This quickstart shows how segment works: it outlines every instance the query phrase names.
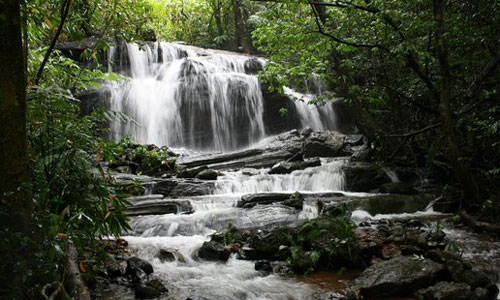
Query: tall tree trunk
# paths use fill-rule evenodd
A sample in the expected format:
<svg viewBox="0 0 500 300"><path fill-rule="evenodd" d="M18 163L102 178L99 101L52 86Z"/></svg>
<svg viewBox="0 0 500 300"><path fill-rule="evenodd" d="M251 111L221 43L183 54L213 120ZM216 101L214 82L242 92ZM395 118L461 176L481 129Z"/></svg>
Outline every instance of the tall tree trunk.
<svg viewBox="0 0 500 300"><path fill-rule="evenodd" d="M478 206L479 194L477 185L473 177L461 160L461 152L458 145L457 138L457 130L456 123L452 116L451 106L452 92L452 77L448 60L448 54L445 39L444 20L445 4L443 0L433 0L434 17L436 22L436 32L435 34L437 55L440 67L441 87L440 95L439 110L443 126L444 137L447 148L455 175L462 187L464 194L464 204L469 208L474 208Z"/></svg>
<svg viewBox="0 0 500 300"><path fill-rule="evenodd" d="M0 208L8 210L0 218L0 228L6 232L7 228L10 233L16 232L24 235L28 234L32 210L32 201L30 197L28 185L29 177L26 132L26 92L24 54L22 43L20 8L20 0L5 0L0 2L0 133ZM9 276L0 280L0 290L10 289L19 294L22 290L22 281L20 272L25 271L18 268L15 261L3 261L2 265L12 266ZM30 254L22 249L11 249L21 256Z"/></svg>
<svg viewBox="0 0 500 300"><path fill-rule="evenodd" d="M238 46L242 48L243 52L247 53L251 53L251 43L249 34L247 28L246 22L244 19L242 0L232 0L233 8L233 12L235 27L235 39Z"/></svg>

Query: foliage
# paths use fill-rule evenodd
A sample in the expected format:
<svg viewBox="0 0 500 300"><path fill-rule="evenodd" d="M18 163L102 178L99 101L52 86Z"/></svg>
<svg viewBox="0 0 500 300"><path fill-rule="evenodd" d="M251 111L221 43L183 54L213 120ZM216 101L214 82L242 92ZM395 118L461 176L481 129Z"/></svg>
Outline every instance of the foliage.
<svg viewBox="0 0 500 300"><path fill-rule="evenodd" d="M291 85L306 88L311 75L322 80L335 94L347 103L359 129L373 141L382 159L411 159L415 165L424 165L427 157L433 165L453 169L465 192L471 189L463 183L477 181L479 199L500 198L497 187L500 180L498 166L500 162L500 134L498 130L499 91L496 83L500 80L500 72L486 69L491 65L498 64L500 44L499 39L500 3L483 0L471 2L455 2L436 0L419 0L331 1L321 2L277 0L256 15L256 29L253 34L256 45L270 59L261 77L278 90ZM441 13L445 16L442 27L437 18ZM450 112L451 122L446 120L447 108ZM449 103L442 97L448 93L450 97ZM449 66L449 75L445 71L446 61ZM434 153L428 155L428 148Z"/></svg>
<svg viewBox="0 0 500 300"><path fill-rule="evenodd" d="M175 158L171 158L171 153L166 146L159 148L154 145L145 145L135 144L131 142L130 138L124 138L123 140L116 142L101 142L102 151L99 153L99 157L105 161L109 162L111 167L118 166L128 166L133 167L134 173L141 174L148 174L152 175L164 172L174 171L176 162Z"/></svg>
<svg viewBox="0 0 500 300"><path fill-rule="evenodd" d="M341 264L357 264L357 243L353 229L356 227L345 212L336 216L325 216L306 221L300 225L292 240L293 245L291 255L287 262L296 273L312 273L320 268L327 269L332 268Z"/></svg>

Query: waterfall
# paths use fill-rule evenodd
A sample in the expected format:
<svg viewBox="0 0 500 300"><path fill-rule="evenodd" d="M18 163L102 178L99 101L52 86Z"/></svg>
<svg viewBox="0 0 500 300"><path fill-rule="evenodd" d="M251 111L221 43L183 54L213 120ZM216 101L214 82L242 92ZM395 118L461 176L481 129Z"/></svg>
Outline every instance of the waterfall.
<svg viewBox="0 0 500 300"><path fill-rule="evenodd" d="M112 138L116 140L128 136L138 143L211 151L226 151L244 148L258 142L266 136L266 124L275 120L265 120L265 112L272 103L264 98L256 72L266 63L263 59L223 51L209 50L173 43L147 43L141 46L133 43L110 49L108 69L131 77L127 80L107 84L111 92L110 109L127 115L136 122L125 123L118 121L111 122ZM287 100L294 109L295 113L284 126L281 131L308 126L316 130L335 129L335 114L331 106L320 107L308 105L304 102ZM279 113L268 114L268 119L280 119Z"/></svg>

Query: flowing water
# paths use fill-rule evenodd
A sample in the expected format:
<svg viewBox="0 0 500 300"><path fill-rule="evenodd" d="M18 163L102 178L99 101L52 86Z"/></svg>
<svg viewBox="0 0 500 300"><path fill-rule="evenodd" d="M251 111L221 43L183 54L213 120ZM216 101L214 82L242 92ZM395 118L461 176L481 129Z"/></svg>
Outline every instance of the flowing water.
<svg viewBox="0 0 500 300"><path fill-rule="evenodd" d="M256 145L270 135L270 123L281 117L277 115L269 115L269 103L264 98L255 69L266 63L262 59L219 51L205 50L184 45L163 43L150 43L145 45L129 44L109 50L109 70L129 76L127 80L109 84L111 109L126 114L136 122L125 123L116 121L111 124L112 136L115 140L129 135L135 142L183 149L184 153L232 151ZM208 262L196 259L196 253L203 243L215 232L224 230L230 225L243 229L270 228L281 226L293 226L304 220L317 217L316 203L306 200L301 211L282 205L258 205L251 209L236 208L236 204L243 194L262 192L331 192L344 190L344 178L340 168L348 161L344 159L322 159L321 166L297 171L284 175L269 175L267 169L254 170L249 173L243 170L227 171L216 180L214 194L175 200L190 202L194 213L139 216L130 219L132 230L124 237L139 256L152 264L156 274L170 290L167 299L185 299L190 296L202 296L213 300L252 299L323 299L328 289L344 285L341 278L319 275L328 279L328 285L318 285L315 278L288 278L276 275L266 275L254 270L254 262L230 258L227 263ZM302 101L287 103L295 108L297 124L292 124L298 129L308 126L316 130L335 129L337 125L335 112L332 106L319 107L306 104L312 97L286 88L285 93ZM129 290L117 291L103 299L134 299L134 293ZM172 251L176 259L171 262L161 262L157 255L162 249ZM356 221L378 218L359 211L352 214ZM354 196L367 194L346 193ZM457 236L464 233L451 232Z"/></svg>
<svg viewBox="0 0 500 300"><path fill-rule="evenodd" d="M112 110L124 113L135 121L127 123L116 121L111 126L113 137L117 139L130 135L137 143L152 143L159 146L168 145L169 147L208 150L234 150L254 144L267 135L266 123L264 119L266 115L266 105L255 69L261 68L266 62L262 59L220 51L202 49L183 45L166 43L149 43L144 45L130 44L111 49L109 53L109 71L114 71L130 76L129 80L110 83L111 96L110 105ZM296 129L308 126L316 130L335 129L335 113L331 105L321 107L299 102L290 101L298 115L299 124L295 124ZM267 118L280 118L279 114Z"/></svg>

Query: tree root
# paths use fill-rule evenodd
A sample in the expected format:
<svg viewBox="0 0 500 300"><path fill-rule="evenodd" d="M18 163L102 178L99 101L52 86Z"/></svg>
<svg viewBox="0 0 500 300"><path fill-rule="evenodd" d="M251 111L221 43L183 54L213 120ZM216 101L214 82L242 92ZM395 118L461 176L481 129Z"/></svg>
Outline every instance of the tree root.
<svg viewBox="0 0 500 300"><path fill-rule="evenodd" d="M464 223L476 231L484 231L492 233L500 234L500 225L490 223L486 222L478 221L473 217L466 212L461 210L460 215Z"/></svg>

